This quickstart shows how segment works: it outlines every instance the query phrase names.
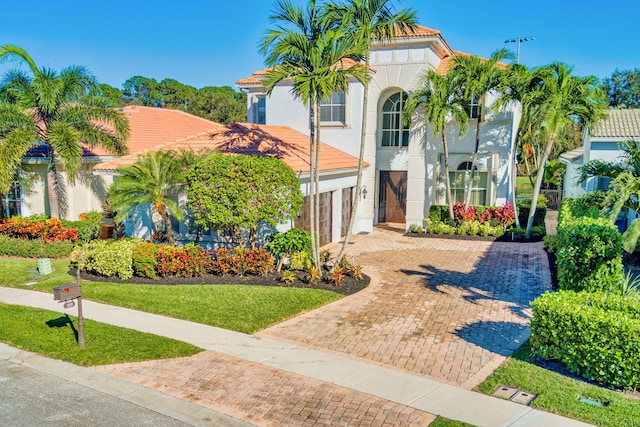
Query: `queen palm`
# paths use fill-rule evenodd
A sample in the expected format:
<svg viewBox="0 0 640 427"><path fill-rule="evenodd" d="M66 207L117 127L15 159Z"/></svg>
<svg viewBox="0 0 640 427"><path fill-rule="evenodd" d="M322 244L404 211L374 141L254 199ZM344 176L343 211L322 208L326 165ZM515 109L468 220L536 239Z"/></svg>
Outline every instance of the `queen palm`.
<svg viewBox="0 0 640 427"><path fill-rule="evenodd" d="M577 124L582 127L593 126L605 113L607 107L604 95L597 83L597 79L593 76L579 77L571 75L572 68L560 63L555 63L541 69L543 83L537 87L530 99L535 99L535 103L525 104L523 108L534 108L537 117L533 118L544 127L546 138L545 150L539 161L538 169L533 191L531 206L526 231L526 237L530 237L537 203L544 175L545 166L558 135L566 128Z"/></svg>
<svg viewBox="0 0 640 427"><path fill-rule="evenodd" d="M60 177L57 164L61 161L68 183L74 184L82 163L83 153L82 144L103 147L112 153L121 155L127 152L126 142L129 134L129 124L123 113L98 102L87 104L80 103L78 100L97 85L96 79L86 68L79 66L69 66L59 72L46 68L39 68L25 50L13 45L0 46L0 62L7 60L16 60L24 63L30 68L28 72L17 69L8 72L2 82L1 94L4 99L29 112L36 132L36 137L25 137L11 147L13 158L21 158L31 149L40 143L46 144L48 162L47 177L47 190L50 213L51 217L59 217L59 185ZM4 152L0 157L10 156ZM3 145L0 150L9 148Z"/></svg>
<svg viewBox="0 0 640 427"><path fill-rule="evenodd" d="M509 56L507 49L502 49L493 53L489 59L485 59L472 55L459 55L453 57L453 64L452 68L449 72L457 74L458 78L463 82L465 97L470 104L474 101L477 101L477 119L474 151L472 156L470 176L467 178L466 189L465 205L469 205L471 197L471 186L473 182L480 141L482 126L484 123L485 113L486 95L493 90L499 87L504 74L498 63Z"/></svg>
<svg viewBox="0 0 640 427"><path fill-rule="evenodd" d="M429 70L425 77L423 86L408 97L405 109L408 117L413 117L419 109L424 109L424 121L432 125L434 137L440 134L443 148L446 189L446 196L451 222L455 223L449 171L449 154L447 136L447 123L453 120L458 124L460 136L468 131L468 104L465 100L464 94L457 76L453 72L443 76L433 70Z"/></svg>
<svg viewBox="0 0 640 427"><path fill-rule="evenodd" d="M368 106L368 93L370 78L369 67L371 44L376 41L383 42L395 39L398 34L405 35L414 31L416 24L416 12L410 9L403 9L397 12L393 11L392 0L349 0L345 3L334 1L328 3L326 7L328 19L333 22L340 23L345 36L353 38L356 42L362 44L365 62L366 78L364 82L364 91L359 159L355 198L352 205L349 226L339 254L336 259L336 265L338 265L348 245L350 236L353 231L356 213L360 199L364 166L364 159L366 135Z"/></svg>
<svg viewBox="0 0 640 427"><path fill-rule="evenodd" d="M138 209L147 206L151 211L159 214L164 224L167 239L170 244L174 244L173 230L170 217L174 216L178 220L182 220L184 215L176 201L171 198L176 196L184 182L183 175L183 166L179 159L180 157L172 152L152 151L145 155L139 156L137 162L130 166L116 169L118 176L109 189L108 197L113 209L117 212L115 221L120 222L129 217Z"/></svg>
<svg viewBox="0 0 640 427"><path fill-rule="evenodd" d="M315 0L309 0L305 9L286 0L278 0L270 20L277 27L268 31L260 46L260 50L265 56L265 61L269 69L263 82L267 93L271 94L277 84L285 80L290 81L292 86L291 93L309 109L310 135L310 213L313 263L320 266L318 229L319 231L319 199L318 195L319 181L319 146L320 136L319 119L320 101L329 99L334 92L340 91L347 92L349 79L354 78L364 82L366 72L360 61L362 57L362 47L345 36L317 5ZM357 61L345 61L353 58Z"/></svg>

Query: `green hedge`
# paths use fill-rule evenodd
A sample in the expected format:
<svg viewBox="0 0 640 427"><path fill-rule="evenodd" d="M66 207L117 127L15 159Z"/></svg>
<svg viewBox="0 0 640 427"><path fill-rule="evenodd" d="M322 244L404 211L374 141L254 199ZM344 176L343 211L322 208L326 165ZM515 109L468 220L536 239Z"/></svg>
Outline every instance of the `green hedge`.
<svg viewBox="0 0 640 427"><path fill-rule="evenodd" d="M619 288L622 277L622 238L617 228L607 220L603 218L580 218L572 221L568 221L558 229L556 260L558 275L558 284L560 289L579 291L585 290L589 291L602 290L614 291Z"/></svg>
<svg viewBox="0 0 640 427"><path fill-rule="evenodd" d="M526 228L528 222L528 218L531 206L532 198L527 198L516 201L518 217L520 223L523 228ZM544 195L540 194L537 203L536 211L534 217L533 226L538 226L545 225L545 221L547 206L548 201Z"/></svg>
<svg viewBox="0 0 640 427"><path fill-rule="evenodd" d="M21 257L28 258L64 258L69 256L74 247L74 242L68 241L44 242L38 239L36 240L22 239L10 237L4 235L0 235L0 255Z"/></svg>
<svg viewBox="0 0 640 427"><path fill-rule="evenodd" d="M94 240L84 245L79 249L81 257L79 261L80 267L86 269L87 271L107 277L113 277L117 276L121 279L130 279L133 275L133 265L132 261L133 253L133 249L139 241L135 239L123 239L121 240Z"/></svg>
<svg viewBox="0 0 640 427"><path fill-rule="evenodd" d="M579 197L573 198L566 198L562 200L558 215L558 225L561 226L564 222L583 217L596 218L604 217L601 212L605 205L604 201L606 197L606 191L591 191Z"/></svg>
<svg viewBox="0 0 640 427"><path fill-rule="evenodd" d="M546 293L532 302L533 312L530 343L535 354L546 359L556 359L565 364L568 368L590 380L614 387L635 388L640 387L640 300L636 297L625 297L613 294L563 291L552 293Z"/></svg>

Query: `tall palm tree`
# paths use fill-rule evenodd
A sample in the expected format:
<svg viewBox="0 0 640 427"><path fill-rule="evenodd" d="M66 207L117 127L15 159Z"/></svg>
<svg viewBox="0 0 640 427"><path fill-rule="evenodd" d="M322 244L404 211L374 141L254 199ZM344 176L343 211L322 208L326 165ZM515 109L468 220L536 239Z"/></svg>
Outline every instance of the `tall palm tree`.
<svg viewBox="0 0 640 427"><path fill-rule="evenodd" d="M363 82L366 77L366 71L361 62L363 48L344 35L317 5L315 0L309 0L305 8L295 5L290 0L278 0L270 20L277 26L269 31L260 44L260 50L265 56L265 61L269 69L263 82L266 92L270 95L278 83L289 80L292 86L291 93L309 109L310 137L310 225L312 241L312 257L315 265L320 266L318 229L319 231L319 148L320 134L319 121L320 101L329 99L332 93L339 91L347 92L349 80L353 78ZM356 61L345 61L352 58Z"/></svg>
<svg viewBox="0 0 640 427"><path fill-rule="evenodd" d="M469 116L467 103L460 82L455 74L450 73L444 76L439 74L433 70L429 70L425 76L424 85L409 96L405 108L408 117L413 117L419 108L424 108L424 120L433 126L434 137L440 134L443 148L447 203L449 207L450 222L455 223L449 171L449 156L447 136L447 123L453 120L458 124L460 136L467 132Z"/></svg>
<svg viewBox="0 0 640 427"><path fill-rule="evenodd" d="M16 60L24 63L30 68L28 72L17 69L9 71L3 79L0 90L3 98L30 113L36 130L36 138L24 138L13 148L17 151L13 154L22 158L28 151L39 143L46 143L48 160L47 187L50 215L54 217L60 217L59 202L59 173L57 163L61 161L68 183L74 184L82 163L83 154L82 143L102 147L115 154L121 155L127 152L126 142L129 134L129 124L123 113L100 102L84 104L77 101L84 95L97 86L96 78L85 68L80 66L69 66L59 72L46 68L39 68L25 50L13 45L2 45L0 49L0 63L7 60Z"/></svg>
<svg viewBox="0 0 640 427"><path fill-rule="evenodd" d="M536 88L536 93L531 97L537 99L535 107L539 122L543 124L546 136L546 143L544 152L539 161L538 170L534 186L526 233L526 237L530 237L537 203L544 175L545 166L558 135L568 127L577 124L582 127L594 125L605 113L607 106L605 97L594 76L580 77L571 75L572 68L560 63L553 63L542 70L543 83Z"/></svg>
<svg viewBox="0 0 640 427"><path fill-rule="evenodd" d="M25 141L35 141L37 137L36 130L33 120L29 113L17 106L8 102L0 101L0 194L5 194L10 191L12 184L16 177L17 173L21 166L23 154L22 147Z"/></svg>
<svg viewBox="0 0 640 427"><path fill-rule="evenodd" d="M326 5L328 19L341 25L345 37L350 37L363 46L363 56L365 60L366 79L364 81L364 91L359 158L355 198L353 202L348 229L339 254L336 259L336 265L338 265L348 245L350 236L353 231L354 222L361 195L367 123L369 83L371 79L370 70L370 54L372 42L384 42L394 40L397 35L406 35L413 32L417 23L416 12L410 9L403 9L395 13L392 6L393 0L349 0L345 3L332 1Z"/></svg>
<svg viewBox="0 0 640 427"><path fill-rule="evenodd" d="M472 55L459 55L453 57L453 68L449 72L457 74L459 79L463 82L465 97L470 104L477 100L477 116L476 125L475 144L471 162L471 170L469 175L466 180L466 190L465 205L469 206L471 197L471 186L473 182L475 173L475 166L477 159L480 143L482 125L484 124L486 111L485 107L487 94L495 89L499 87L504 74L502 69L497 65L500 61L508 57L510 53L505 49L501 49L493 53L489 59L485 59Z"/></svg>
<svg viewBox="0 0 640 427"><path fill-rule="evenodd" d="M109 189L108 196L113 209L117 212L115 221L120 222L132 215L136 209L148 205L151 213L155 212L159 214L164 223L167 240L171 244L175 243L170 215L179 220L185 219L178 203L170 197L175 196L184 182L184 170L178 155L170 151L152 151L143 156L138 156L137 163L116 170L119 175Z"/></svg>

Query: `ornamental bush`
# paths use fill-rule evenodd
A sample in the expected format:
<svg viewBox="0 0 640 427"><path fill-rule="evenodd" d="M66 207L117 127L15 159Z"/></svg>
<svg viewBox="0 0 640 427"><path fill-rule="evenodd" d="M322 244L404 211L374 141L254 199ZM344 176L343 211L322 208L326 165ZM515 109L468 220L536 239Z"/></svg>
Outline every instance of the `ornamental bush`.
<svg viewBox="0 0 640 427"><path fill-rule="evenodd" d="M135 276L153 279L157 278L156 268L158 261L156 256L162 245L149 242L140 242L133 248L132 259L133 272Z"/></svg>
<svg viewBox="0 0 640 427"><path fill-rule="evenodd" d="M228 274L245 275L249 274L254 275L266 275L275 268L275 259L269 252L263 249L247 249L243 247L237 247L231 250L224 248L217 249L213 252L214 258L212 266L212 273L217 274L224 275Z"/></svg>
<svg viewBox="0 0 640 427"><path fill-rule="evenodd" d="M78 241L78 229L65 227L60 219L54 218L49 218L39 215L35 215L29 217L15 216L4 220L0 222L0 233L7 236L21 239L38 240L45 242L51 242L68 240L69 241Z"/></svg>
<svg viewBox="0 0 640 427"><path fill-rule="evenodd" d="M537 202L536 211L534 215L533 225L536 226L545 224L545 220L547 208L548 201L544 195L540 194ZM532 198L525 198L516 202L518 214L519 221L524 227L528 222L528 218L531 206Z"/></svg>
<svg viewBox="0 0 640 427"><path fill-rule="evenodd" d="M176 276L189 277L197 277L201 276L213 268L213 259L211 253L206 251L198 245L191 243L183 247L179 247L167 245L161 245L156 254L157 263L156 268L157 274L162 277Z"/></svg>
<svg viewBox="0 0 640 427"><path fill-rule="evenodd" d="M134 239L122 239L120 240L95 240L85 244L80 248L78 252L81 256L78 261L79 267L84 269L89 272L107 277L117 277L125 280L133 277L133 268L132 263L133 249L139 241Z"/></svg>
<svg viewBox="0 0 640 427"><path fill-rule="evenodd" d="M558 214L558 225L561 226L567 221L583 217L598 218L603 217L602 211L605 207L606 191L599 190L588 192L579 197L573 198L566 198L562 200Z"/></svg>
<svg viewBox="0 0 640 427"><path fill-rule="evenodd" d="M571 370L590 380L609 386L629 388L640 388L640 300L636 297L624 296L600 292L596 293L563 291L552 293L546 293L532 302L533 314L530 340L533 352L540 357L559 360Z"/></svg>
<svg viewBox="0 0 640 427"><path fill-rule="evenodd" d="M77 235L78 240L86 242L99 238L102 219L102 213L95 211L85 213L81 214L80 213L78 221L73 221L63 220L62 223L66 228L73 228L78 230Z"/></svg>
<svg viewBox="0 0 640 427"><path fill-rule="evenodd" d="M585 290L590 291L602 290L607 291L616 291L622 279L622 238L617 228L606 219L602 218L589 218L585 217L566 222L558 231L556 259L559 289L579 291Z"/></svg>

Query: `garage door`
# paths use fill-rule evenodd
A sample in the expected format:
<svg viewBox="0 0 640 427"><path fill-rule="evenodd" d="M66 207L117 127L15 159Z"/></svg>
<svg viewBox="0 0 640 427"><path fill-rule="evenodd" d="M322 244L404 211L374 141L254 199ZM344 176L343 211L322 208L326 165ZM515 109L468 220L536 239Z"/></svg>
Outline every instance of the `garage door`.
<svg viewBox="0 0 640 427"><path fill-rule="evenodd" d="M356 187L351 187L342 189L342 207L341 230L341 237L343 237L347 234L350 220L351 218L351 212L353 204L353 194Z"/></svg>
<svg viewBox="0 0 640 427"><path fill-rule="evenodd" d="M331 242L332 230L332 193L330 192L320 193L320 217L319 215L320 223L319 238L321 246ZM307 195L304 199L302 212L301 214L294 223L295 227L308 231L310 231L310 199Z"/></svg>

